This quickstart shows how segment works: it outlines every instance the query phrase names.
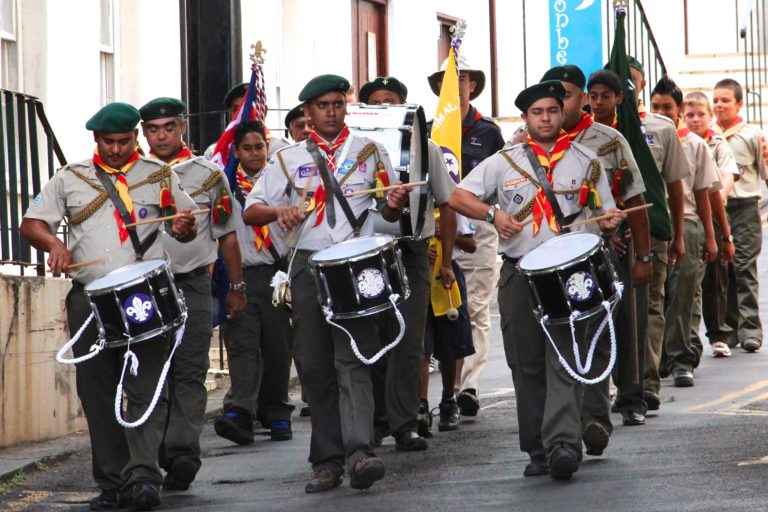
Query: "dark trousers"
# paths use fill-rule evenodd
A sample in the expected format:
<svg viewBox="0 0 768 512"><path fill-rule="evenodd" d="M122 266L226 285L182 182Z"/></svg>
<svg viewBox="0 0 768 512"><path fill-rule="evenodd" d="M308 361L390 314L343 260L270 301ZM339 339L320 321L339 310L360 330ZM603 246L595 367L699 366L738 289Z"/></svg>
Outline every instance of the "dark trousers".
<svg viewBox="0 0 768 512"><path fill-rule="evenodd" d="M405 322L405 334L399 344L394 348L372 368L376 424L386 423L393 433L398 433L417 430L416 419L420 403L420 387L421 369L424 353L424 335L429 298L431 273L427 251L428 244L426 240L417 242L400 242L404 267L408 278L411 294L409 298L398 306ZM380 327L382 335L381 343L386 346L399 334L399 327L392 312L386 312L381 315Z"/></svg>
<svg viewBox="0 0 768 512"><path fill-rule="evenodd" d="M290 402L288 396L290 375L292 332L289 315L284 309L273 305L270 281L278 269L276 265L258 265L243 268L243 278L246 285L247 303L245 311L235 319L227 321L227 346L231 385L224 399L224 410L239 407L260 418L267 428L272 421L289 421L294 407Z"/></svg>
<svg viewBox="0 0 768 512"><path fill-rule="evenodd" d="M762 245L762 226L757 198L743 199L730 199L726 206L735 246L735 256L729 271L729 286L726 322L737 333L735 342L742 343L749 338L755 338L762 341L763 336L758 304L759 286L757 271L757 261Z"/></svg>
<svg viewBox="0 0 768 512"><path fill-rule="evenodd" d="M139 479L160 484L163 480L158 463L158 452L165 420L167 403L164 394L159 400L154 411L145 423L137 428L125 429L116 420L114 411L115 395L124 361L125 347L106 349L95 357L76 366L76 381L78 396L81 401L88 425L91 444L93 477L100 489L114 489L130 486ZM127 405L124 417L129 422L137 420L143 415L150 403L168 353L168 344L164 336L130 345L140 362L137 377L126 371L124 391L127 396ZM67 296L66 305L70 337L81 327L91 313L91 307L80 283L73 283L73 287ZM97 327L94 319L73 348L73 354L77 357L87 354L90 346L97 341Z"/></svg>

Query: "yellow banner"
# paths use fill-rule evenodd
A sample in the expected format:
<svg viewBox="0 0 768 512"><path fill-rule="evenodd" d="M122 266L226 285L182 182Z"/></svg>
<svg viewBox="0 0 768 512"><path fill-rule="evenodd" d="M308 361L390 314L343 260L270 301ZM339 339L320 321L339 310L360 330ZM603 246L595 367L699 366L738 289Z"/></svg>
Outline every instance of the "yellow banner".
<svg viewBox="0 0 768 512"><path fill-rule="evenodd" d="M431 238L429 241L430 246L434 247L437 252L437 256L431 272L432 277L430 294L433 313L436 316L446 315L450 308L458 309L462 303L458 282L454 282L451 289L444 288L440 277L440 270L442 259L442 245L437 238Z"/></svg>
<svg viewBox="0 0 768 512"><path fill-rule="evenodd" d="M446 165L453 179L458 183L462 177L461 170L462 122L459 93L459 80L456 65L456 53L451 49L448 59L441 86L437 109L433 122L431 136L432 140L442 148Z"/></svg>

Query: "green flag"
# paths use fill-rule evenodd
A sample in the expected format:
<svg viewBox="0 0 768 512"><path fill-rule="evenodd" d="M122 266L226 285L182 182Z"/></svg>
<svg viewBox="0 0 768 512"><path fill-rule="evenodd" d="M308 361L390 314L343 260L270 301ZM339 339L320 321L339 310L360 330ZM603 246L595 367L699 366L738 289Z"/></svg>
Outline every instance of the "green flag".
<svg viewBox="0 0 768 512"><path fill-rule="evenodd" d="M641 172L646 190L644 194L645 202L654 204L648 211L650 233L652 237L664 241L668 241L672 239L671 221L666 196L666 187L644 135L644 130L639 116L634 88L630 86L631 82L631 75L625 47L625 25L626 9L617 9L616 16L616 25L614 42L607 68L617 73L621 79L624 89L624 101L617 107L618 129L629 143Z"/></svg>

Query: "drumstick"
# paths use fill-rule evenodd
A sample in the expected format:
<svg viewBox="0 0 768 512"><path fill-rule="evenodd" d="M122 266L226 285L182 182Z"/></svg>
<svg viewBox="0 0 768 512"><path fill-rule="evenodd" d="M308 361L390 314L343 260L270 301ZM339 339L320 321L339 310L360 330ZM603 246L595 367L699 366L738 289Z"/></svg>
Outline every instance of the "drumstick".
<svg viewBox="0 0 768 512"><path fill-rule="evenodd" d="M143 225L162 222L176 219L184 215L184 213L177 213L177 214L155 218L141 220L134 223L126 224L125 227L128 228ZM197 209L190 212L191 215L205 214L210 212L210 208L204 208L202 209Z"/></svg>
<svg viewBox="0 0 768 512"><path fill-rule="evenodd" d="M349 192L344 195L347 197L351 197L373 193L387 191L395 189L401 187L416 187L425 186L429 183L425 181L419 181L417 182L409 183L405 183L397 185L393 185L368 189L364 190Z"/></svg>
<svg viewBox="0 0 768 512"><path fill-rule="evenodd" d="M543 216L544 215L536 215L538 216L533 216L525 221L521 223L521 228L526 226L536 221L540 220Z"/></svg>
<svg viewBox="0 0 768 512"><path fill-rule="evenodd" d="M106 261L105 258L96 259L75 263L65 266L65 271L68 271L88 266L102 263Z"/></svg>
<svg viewBox="0 0 768 512"><path fill-rule="evenodd" d="M299 205L303 212L305 209L305 205L308 194L313 184L314 176L311 176L308 183L306 183L301 195ZM295 233L295 229L291 229L286 237L285 242L287 246L291 245ZM308 215L306 211L304 215Z"/></svg>
<svg viewBox="0 0 768 512"><path fill-rule="evenodd" d="M579 220L561 227L563 228L569 228L590 223L597 222L607 219L613 216L610 212L596 217L592 217L587 219ZM646 203L646 204L634 207L629 208L622 210L625 213L631 213L637 211L644 210L652 207L654 203Z"/></svg>

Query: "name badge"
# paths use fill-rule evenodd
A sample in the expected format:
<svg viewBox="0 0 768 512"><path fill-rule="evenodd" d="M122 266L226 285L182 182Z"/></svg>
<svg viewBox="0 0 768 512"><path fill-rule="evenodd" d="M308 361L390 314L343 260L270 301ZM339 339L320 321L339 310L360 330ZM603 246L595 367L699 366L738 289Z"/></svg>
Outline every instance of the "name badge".
<svg viewBox="0 0 768 512"><path fill-rule="evenodd" d="M526 182L528 178L522 177L518 178L517 178L510 180L505 181L504 184L503 189L506 190L510 190L516 188L521 184Z"/></svg>
<svg viewBox="0 0 768 512"><path fill-rule="evenodd" d="M316 166L312 165L303 166L299 167L298 172L299 178L304 178L313 177L318 175L318 170Z"/></svg>

